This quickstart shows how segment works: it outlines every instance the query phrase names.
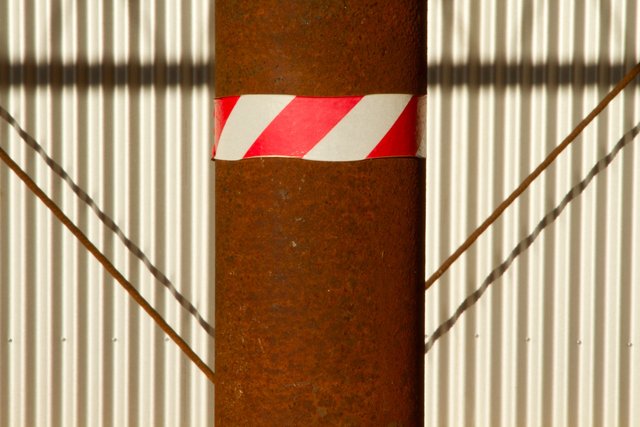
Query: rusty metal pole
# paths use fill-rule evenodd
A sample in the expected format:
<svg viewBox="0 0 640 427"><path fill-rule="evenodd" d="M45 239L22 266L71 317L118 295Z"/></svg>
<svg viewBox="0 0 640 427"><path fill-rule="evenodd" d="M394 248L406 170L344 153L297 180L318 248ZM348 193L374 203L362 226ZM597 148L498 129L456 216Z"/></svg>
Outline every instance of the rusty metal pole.
<svg viewBox="0 0 640 427"><path fill-rule="evenodd" d="M216 162L216 365L215 416L217 426L352 425L408 426L423 425L424 159L405 157L343 162L327 162L285 158L262 158ZM425 94L425 8L425 0L251 0L216 0L216 98L249 94L285 94L324 97L376 94Z"/></svg>

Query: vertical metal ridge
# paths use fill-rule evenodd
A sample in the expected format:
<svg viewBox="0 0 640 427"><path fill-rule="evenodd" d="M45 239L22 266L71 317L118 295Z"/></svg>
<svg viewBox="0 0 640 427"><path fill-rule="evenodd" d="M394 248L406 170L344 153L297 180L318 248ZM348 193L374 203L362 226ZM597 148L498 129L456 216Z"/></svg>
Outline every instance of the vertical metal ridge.
<svg viewBox="0 0 640 427"><path fill-rule="evenodd" d="M569 287L568 296L570 303L568 307L568 327L566 339L567 354L566 361L568 366L566 396L567 406L566 417L564 421L567 426L578 426L583 419L583 413L580 409L580 400L583 390L580 386L580 377L581 364L584 358L581 352L583 339L580 319L584 311L581 303L584 293L582 287L585 277L580 267L583 248L582 228L584 223L581 213L585 204L584 198L580 197L574 200L569 212L569 242L568 273ZM574 11L573 34L567 44L571 46L575 63L572 71L577 84L584 83L585 76L578 64L585 62L585 47L583 34L586 28L586 6L582 3L576 2ZM579 122L583 109L585 96L583 91L577 91L572 95L570 117L572 122ZM584 149L582 144L578 144L573 149L571 156L571 165L570 174L571 180L580 175ZM583 143L588 142L583 139Z"/></svg>
<svg viewBox="0 0 640 427"><path fill-rule="evenodd" d="M637 283L640 283L640 277L633 278L633 272L634 264L633 255L639 248L634 246L634 235L640 227L637 217L633 215L640 207L637 203L638 197L629 197L625 195L637 195L640 191L639 183L633 179L638 169L638 156L632 156L640 151L636 146L622 161L622 189L621 230L628 230L622 234L620 253L620 259L622 270L620 278L622 287L620 299L622 307L619 320L621 328L620 333L620 357L618 362L620 366L619 401L620 425L631 426L640 417L640 413L635 408L633 397L638 395L639 390L634 390L634 372L640 370L637 365L637 356L634 360L634 342L640 342L640 336L634 336L634 308L634 295L639 293ZM635 105L640 97L636 96L636 103L631 93L624 93L623 98L622 128L626 129L637 125L640 120L633 120L638 116L639 108ZM638 30L636 25L635 38L632 31L627 31L624 46L624 62L632 67L639 55ZM625 28L634 28L633 16L638 16L639 11L637 2L627 2L624 9L625 23Z"/></svg>
<svg viewBox="0 0 640 427"><path fill-rule="evenodd" d="M630 368L631 373L630 378L630 394L628 398L631 403L634 396L640 395L640 369L636 363L638 348L640 344L640 310L633 310L632 313L630 337L627 345L633 361ZM640 263L634 262L633 257L640 249L640 225L636 221L631 232L633 244L633 251L625 257L625 261L632 265L632 283L640 283ZM633 167L633 186L637 194L640 184L640 169L636 166L640 164L640 150L636 148L633 152L633 164L637 167ZM640 303L640 289L635 285L632 289L631 303L633 307L638 307ZM636 405L631 405L629 418L632 422L640 418L640 408ZM640 96L636 96L632 104L635 112L640 111ZM637 212L640 207L640 201L638 197L634 197L633 204L633 212ZM640 43L635 46L636 55L640 56ZM631 3L635 5L636 12L638 9L637 4Z"/></svg>
<svg viewBox="0 0 640 427"><path fill-rule="evenodd" d="M191 301L194 295L192 288L194 279L193 267L190 261L194 255L192 248L193 231L192 198L194 187L191 182L191 149L187 150L183 148L187 144L197 146L192 130L192 118L194 114L192 107L192 93L182 87L185 83L191 81L192 77L189 73L183 72L177 95L179 107L177 117L183 117L180 121L176 139L181 142L176 144L179 152L180 186L176 189L179 196L175 199L180 200L180 225L177 230L180 241L180 281L183 285L183 291ZM189 402L194 399L192 387L191 369L193 364L180 354L178 376L181 404L178 422L193 424L193 415ZM189 24L193 19L191 12L191 1L187 0L176 5L177 32L179 36L177 44L178 56L191 60L193 55L190 43L190 28ZM189 340L193 339L193 334L189 319L189 313L183 309L179 320L182 326L183 334Z"/></svg>
<svg viewBox="0 0 640 427"><path fill-rule="evenodd" d="M0 168L0 243L0 284L0 425L8 425L11 421L11 415L7 409L15 402L15 397L12 393L12 382L11 372L14 368L12 351L14 347L12 333L14 328L15 318L11 310L12 298L12 288L10 284L12 263L10 254L11 250L6 242L11 242L10 226L12 217L12 204L8 203L10 197L15 198L15 194L11 190L11 177L8 168ZM11 11L9 2L3 2L0 6L0 59L7 59L11 54ZM0 126L0 141L9 141L11 128L3 122ZM0 99L4 100L9 97L9 90L0 87ZM0 70L0 74L6 73Z"/></svg>
<svg viewBox="0 0 640 427"><path fill-rule="evenodd" d="M11 312L12 295L10 286L11 270L10 251L7 244L3 243L0 247L0 425L9 425L10 419L8 408L13 401L11 391L11 380L10 373L12 366L11 352L13 343L12 332L15 320ZM6 168L0 168L0 242L8 242L11 238L10 230L11 206L8 202L10 196L16 197L10 191L10 171ZM5 52L8 47L8 35L2 29L8 29L7 20L8 14L8 5L5 4L4 13L0 13L0 35L1 52ZM5 124L1 124L0 129L0 141L8 141L11 128ZM8 91L0 89L0 98L6 99Z"/></svg>
<svg viewBox="0 0 640 427"><path fill-rule="evenodd" d="M466 133L460 132L460 139L466 139L465 155L466 183L462 184L471 190L467 194L466 209L469 213L463 226L464 234L469 234L475 227L479 219L476 214L480 203L479 189L477 179L479 165L475 160L479 158L479 138L475 130L480 126L478 88L469 87L467 91L468 103L467 112L469 124ZM459 380L464 396L477 394L478 377L481 367L478 363L478 347L474 341L480 338L477 326L478 318L478 312L472 309L466 316L464 327L465 331L463 340L471 344L467 346L467 350L462 357L465 369L464 376ZM465 21L469 27L467 41L469 48L469 58L473 58L474 47L479 41L481 34L481 21L472 18L480 13L479 2L472 2L465 16ZM474 247L467 253L466 266L466 271L463 279L465 283L464 292L467 295L475 291L475 273L480 255ZM473 425L476 419L480 403L473 399L463 408L464 415L458 424ZM471 87L477 80L477 66L471 65L468 70ZM430 187L427 181L427 193Z"/></svg>
<svg viewBox="0 0 640 427"><path fill-rule="evenodd" d="M209 219L215 217L215 206L213 190L216 184L215 179L215 164L208 162L209 167L203 169L199 179L203 184L203 190L200 194L201 200L205 200L202 221L204 232L201 236L202 242L200 247L203 251L200 265L204 265L202 272L202 284L213 279L215 283L216 274L215 265L215 241L214 236L216 231L215 222ZM208 9L202 11L202 16L206 16L209 24L200 36L203 39L201 45L200 58L215 58L215 8L213 3L200 4ZM201 395L201 411L203 422L213 420L215 415L214 403L215 393L214 387L207 384L200 386L205 391ZM209 319L214 317L215 297L215 290L208 286L203 293L204 306L208 308ZM206 111L213 111L213 100L215 91L211 85L202 95L201 107L206 107ZM202 120L200 124L200 135L212 135L212 130L209 120ZM207 361L210 366L215 366L215 345L208 345ZM207 153L212 144L206 143ZM212 139L203 138L203 144Z"/></svg>
<svg viewBox="0 0 640 427"><path fill-rule="evenodd" d="M100 281L102 285L98 291L99 311L100 315L99 324L99 351L101 352L99 381L100 387L100 422L105 426L114 425L116 421L114 412L116 400L114 392L115 374L114 370L118 349L122 346L123 336L118 336L115 322L116 296L115 282L105 270L99 269ZM120 90L102 90L100 102L102 124L99 151L100 170L99 174L100 184L101 205L106 212L116 212L116 194L124 191L116 183L117 127L117 120L120 113L117 102ZM113 3L105 2L100 5L101 34L100 41L102 55L101 63L105 65L114 63L120 59L118 41L119 29L115 26L120 22L115 15ZM107 229L100 226L102 250L109 258L115 258L114 235ZM114 77L108 75L103 65L102 78L108 80Z"/></svg>
<svg viewBox="0 0 640 427"><path fill-rule="evenodd" d="M152 179L157 186L151 198L154 206L154 211L160 213L153 219L153 234L155 238L157 249L154 254L166 270L169 264L167 254L166 220L165 216L167 211L164 192L167 191L166 186L167 177L164 172L166 153L166 141L164 125L166 118L165 112L166 108L166 97L165 90L161 88L155 91L155 115L153 123L159 129L154 134L154 140L157 145L153 151L154 161L152 169L153 173ZM166 356L165 351L153 353L154 363L154 377L149 389L153 391L154 401L162 403L153 407L153 422L157 425L164 425L165 421L165 382L166 367L165 362ZM166 314L165 293L158 289L154 294L155 306ZM154 330L151 338L154 348L162 344L162 337L159 331Z"/></svg>

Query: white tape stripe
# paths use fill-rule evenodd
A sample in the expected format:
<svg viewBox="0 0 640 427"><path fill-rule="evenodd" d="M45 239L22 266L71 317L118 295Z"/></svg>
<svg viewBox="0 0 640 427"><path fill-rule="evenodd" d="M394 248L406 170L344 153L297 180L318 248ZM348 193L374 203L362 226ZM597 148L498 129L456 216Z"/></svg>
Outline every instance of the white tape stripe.
<svg viewBox="0 0 640 427"><path fill-rule="evenodd" d="M253 143L265 129L296 96L290 95L243 95L237 102L220 136L220 141L216 153L216 158L227 160L237 160L242 159Z"/></svg>
<svg viewBox="0 0 640 427"><path fill-rule="evenodd" d="M392 95L377 94L366 96L312 149L302 158L312 160L322 160L337 158L344 161L359 160L364 159L374 149L396 121L411 99L412 95Z"/></svg>

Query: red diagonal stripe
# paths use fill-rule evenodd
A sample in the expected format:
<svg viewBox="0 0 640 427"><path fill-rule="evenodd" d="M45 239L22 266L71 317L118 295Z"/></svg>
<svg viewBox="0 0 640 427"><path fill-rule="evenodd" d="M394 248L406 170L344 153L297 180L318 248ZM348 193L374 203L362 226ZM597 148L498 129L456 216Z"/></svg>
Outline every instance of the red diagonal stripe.
<svg viewBox="0 0 640 427"><path fill-rule="evenodd" d="M240 97L238 96L232 96L216 99L214 102L214 137L215 135L213 152L212 156L215 154L222 131L232 111Z"/></svg>
<svg viewBox="0 0 640 427"><path fill-rule="evenodd" d="M328 98L302 97L295 97L269 125L256 140L247 152L244 157L269 156L274 156L278 155L296 157L301 157L317 144L363 97L352 97Z"/></svg>
<svg viewBox="0 0 640 427"><path fill-rule="evenodd" d="M415 156L418 148L417 133L417 96L412 98L394 124L380 142L366 158L402 156Z"/></svg>

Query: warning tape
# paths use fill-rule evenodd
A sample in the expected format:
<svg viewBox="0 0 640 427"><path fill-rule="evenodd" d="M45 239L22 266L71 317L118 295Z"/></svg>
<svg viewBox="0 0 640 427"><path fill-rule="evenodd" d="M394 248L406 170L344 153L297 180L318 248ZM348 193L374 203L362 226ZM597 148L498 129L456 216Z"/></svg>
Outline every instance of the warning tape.
<svg viewBox="0 0 640 427"><path fill-rule="evenodd" d="M212 158L222 160L238 160L256 157L287 157L321 161L351 161L387 157L425 157L424 127L426 118L425 109L425 97L405 94L375 94L363 96L333 97L310 97L287 95L247 95L219 98L215 100L215 143Z"/></svg>

